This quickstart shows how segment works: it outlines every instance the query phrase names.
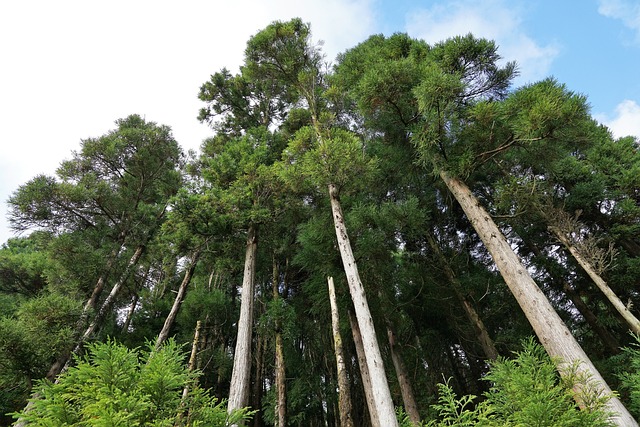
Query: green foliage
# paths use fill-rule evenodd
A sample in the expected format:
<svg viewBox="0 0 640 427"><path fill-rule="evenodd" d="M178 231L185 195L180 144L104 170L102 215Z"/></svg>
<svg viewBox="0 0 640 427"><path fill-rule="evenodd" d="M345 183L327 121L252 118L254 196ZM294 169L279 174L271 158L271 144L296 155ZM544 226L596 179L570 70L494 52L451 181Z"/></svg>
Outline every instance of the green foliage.
<svg viewBox="0 0 640 427"><path fill-rule="evenodd" d="M621 389L628 394L628 398L629 402L628 407L630 411L636 418L640 417L640 336L634 335L634 341L630 346L623 348L623 356L621 366L625 366L624 371L618 374L621 384Z"/></svg>
<svg viewBox="0 0 640 427"><path fill-rule="evenodd" d="M73 344L75 323L80 314L81 306L79 302L65 295L57 293L45 293L18 304L14 314L0 317L0 411L4 413L15 410L24 405L30 391L32 378L39 378L44 376L57 355L65 351Z"/></svg>
<svg viewBox="0 0 640 427"><path fill-rule="evenodd" d="M344 188L350 191L356 191L366 187L377 171L377 159L367 156L363 142L354 133L338 128L331 128L328 137L319 140L313 127L304 127L298 131L283 154L284 165L281 171L283 178L294 191L308 191L313 188L324 192L329 184L334 184L340 189Z"/></svg>
<svg viewBox="0 0 640 427"><path fill-rule="evenodd" d="M9 199L11 226L17 230L39 228L54 232L73 231L95 228L110 237L134 235L138 238L154 229L165 210L166 201L177 191L181 184L181 175L180 171L182 152L172 135L169 127L146 121L137 114L116 121L117 128L98 138L90 138L82 141L81 150L74 153L73 158L63 162L56 172L57 178L42 175L38 176L19 188Z"/></svg>
<svg viewBox="0 0 640 427"><path fill-rule="evenodd" d="M491 389L483 395L484 400L476 404L477 396L468 395L457 398L447 381L439 386L440 391L439 402L432 407L438 414L439 421L430 421L426 426L436 427L445 426L509 426L590 427L611 426L604 406L608 398L599 395L596 390L590 388L589 379L570 372L560 380L556 365L549 358L542 347L530 339L523 342L523 350L516 353L514 359L500 359L492 364L491 369L485 379L491 382ZM574 390L581 389L580 400L586 404L581 410L574 401Z"/></svg>
<svg viewBox="0 0 640 427"><path fill-rule="evenodd" d="M89 346L87 356L59 377L56 383L41 381L36 392L40 398L34 398L32 411L15 414L15 418L22 417L32 426L177 426L181 425L200 426L224 426L249 418L249 412L242 410L228 416L225 405L197 386L197 374L188 370L184 363L184 351L171 339L159 351L153 351L151 343L147 351L131 350L110 340L105 343L97 343ZM187 396L183 397L184 387L190 387Z"/></svg>
<svg viewBox="0 0 640 427"><path fill-rule="evenodd" d="M28 296L34 296L39 291L45 287L46 283L45 271L48 264L47 256L44 249L50 237L45 233L35 233L27 238L17 238L9 239L0 249L0 292L5 292L15 294L22 294Z"/></svg>

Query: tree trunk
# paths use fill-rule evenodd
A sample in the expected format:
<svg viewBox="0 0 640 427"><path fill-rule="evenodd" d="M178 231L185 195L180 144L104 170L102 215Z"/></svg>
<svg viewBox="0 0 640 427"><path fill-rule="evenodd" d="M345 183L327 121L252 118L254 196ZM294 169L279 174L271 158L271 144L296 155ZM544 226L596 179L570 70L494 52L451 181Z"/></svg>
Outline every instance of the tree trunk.
<svg viewBox="0 0 640 427"><path fill-rule="evenodd" d="M392 400L376 335L364 288L361 281L354 256L351 247L338 196L338 188L330 183L329 188L330 198L336 234L344 268L347 278L357 320L361 332L367 365L371 379L374 403L381 425L388 427L398 426L397 422L394 405Z"/></svg>
<svg viewBox="0 0 640 427"><path fill-rule="evenodd" d="M391 355L403 400L405 410L411 422L416 426L421 425L421 420L414 394L405 365L400 355L397 350L395 333L394 333L390 324L388 322L387 329L387 333Z"/></svg>
<svg viewBox="0 0 640 427"><path fill-rule="evenodd" d="M255 272L256 268L257 234L256 228L252 224L248 230L245 261L240 308L240 317L238 323L237 337L234 356L234 361L228 401L228 413L247 407L249 402L250 379L251 369L251 353L252 333Z"/></svg>
<svg viewBox="0 0 640 427"><path fill-rule="evenodd" d="M518 302L542 344L551 357L559 361L558 371L563 376L569 367L579 363L578 370L586 375L594 385L598 387L601 393L611 396L607 406L614 415L612 419L615 425L629 427L638 425L619 399L612 394L611 390L547 299L528 273L493 220L467 186L459 180L451 177L448 173L442 170L440 176L461 206L476 231L490 253L503 278ZM577 390L576 397L579 405L584 404L580 399L580 390Z"/></svg>
<svg viewBox="0 0 640 427"><path fill-rule="evenodd" d="M574 258L605 296L627 323L631 331L636 335L640 335L640 320L631 313L627 307L612 290L608 285L596 271L591 264L570 241L567 237L565 233L561 231L558 227L550 226L549 228L563 245L567 248Z"/></svg>
<svg viewBox="0 0 640 427"><path fill-rule="evenodd" d="M200 332L202 323L201 320L197 320L194 334L194 338L192 343L192 347L188 364L188 369L191 373L196 369L198 348L200 339ZM179 412L174 426L178 427L183 425L182 421L184 417L185 413L185 406L189 391L189 383L186 383L183 389ZM162 344L158 345L156 344L155 350L157 351ZM189 408L186 408L186 412L189 413Z"/></svg>
<svg viewBox="0 0 640 427"><path fill-rule="evenodd" d="M278 318L276 321L275 346L275 377L276 393L275 418L275 427L286 427L286 376L282 334L282 321ZM273 296L274 300L279 300L280 296L278 288L279 284L279 274L278 265L274 256L273 267L273 275L272 280Z"/></svg>
<svg viewBox="0 0 640 427"><path fill-rule="evenodd" d="M337 369L338 386L339 398L338 402L340 418L340 427L353 427L352 412L352 406L350 393L350 387L343 351L342 341L339 324L339 315L335 291L335 287L333 277L328 277L329 301L330 299L333 337Z"/></svg>
<svg viewBox="0 0 640 427"><path fill-rule="evenodd" d="M108 259L104 271L98 279L94 288L91 295L85 304L83 308L82 319L86 320L88 317L90 312L96 308L97 302L104 288L107 274L111 271L118 255L123 246L122 246L117 250L113 250Z"/></svg>
<svg viewBox="0 0 640 427"><path fill-rule="evenodd" d="M139 295L137 292L133 295L133 299L131 303L124 323L122 327L122 331L123 333L127 333L131 324L132 319L139 300Z"/></svg>
<svg viewBox="0 0 640 427"><path fill-rule="evenodd" d="M375 406L373 394L372 384L367 364L362 338L356 317L350 310L349 313L349 319L358 361L365 397L372 427L382 427Z"/></svg>
<svg viewBox="0 0 640 427"><path fill-rule="evenodd" d="M569 283L565 282L563 286L564 291L577 309L587 322L591 328L599 337L609 353L614 355L620 353L620 345L616 338L602 325L600 323L597 317L582 299L578 293L573 289Z"/></svg>
<svg viewBox="0 0 640 427"><path fill-rule="evenodd" d="M494 343L489 334L482 320L473 306L466 297L462 291L462 287L457 278L455 273L445 258L433 235L427 232L427 239L431 247L443 268L445 273L458 299L462 305L465 313L468 319L474 327L479 342L488 360L493 360L497 359L499 355Z"/></svg>
<svg viewBox="0 0 640 427"><path fill-rule="evenodd" d="M267 335L257 336L257 344L255 354L255 371L252 391L251 394L251 401L250 406L255 408L255 413L252 418L252 423L253 427L262 427L264 424L262 410L262 400L264 388L265 355L265 350L267 343Z"/></svg>
<svg viewBox="0 0 640 427"><path fill-rule="evenodd" d="M91 310L95 310L98 299L103 291L107 276L111 271L119 255L123 249L126 236L125 231L122 231L118 238L119 245L118 248L114 248L111 252L107 260L107 263L101 275L98 279L91 295L84 306L81 318L81 328L83 328Z"/></svg>
<svg viewBox="0 0 640 427"><path fill-rule="evenodd" d="M192 254L189 267L185 271L183 279L180 285L175 299L171 309L157 338L155 346L156 350L161 346L168 337L182 302L186 293L187 288L190 282L197 264L200 254L200 250L197 250Z"/></svg>

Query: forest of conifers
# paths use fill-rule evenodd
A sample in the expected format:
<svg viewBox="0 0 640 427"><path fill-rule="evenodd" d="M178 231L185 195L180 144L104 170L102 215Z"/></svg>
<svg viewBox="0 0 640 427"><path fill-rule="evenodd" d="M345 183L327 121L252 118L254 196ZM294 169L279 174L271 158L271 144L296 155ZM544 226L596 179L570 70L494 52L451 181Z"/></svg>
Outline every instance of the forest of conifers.
<svg viewBox="0 0 640 427"><path fill-rule="evenodd" d="M200 86L200 119L212 128L199 153L183 153L170 128L133 115L116 121L114 129L103 136L85 139L52 176L38 175L17 189L8 201L10 225L19 234L0 249L0 424L47 426L392 426L634 426L640 414L640 320L640 164L639 141L633 137L617 138L591 117L586 97L551 78L516 88L517 64L502 61L494 42L465 35L431 45L403 34L375 35L327 63L320 46L311 42L310 25L298 19L270 24L248 40L239 72L219 70Z"/></svg>

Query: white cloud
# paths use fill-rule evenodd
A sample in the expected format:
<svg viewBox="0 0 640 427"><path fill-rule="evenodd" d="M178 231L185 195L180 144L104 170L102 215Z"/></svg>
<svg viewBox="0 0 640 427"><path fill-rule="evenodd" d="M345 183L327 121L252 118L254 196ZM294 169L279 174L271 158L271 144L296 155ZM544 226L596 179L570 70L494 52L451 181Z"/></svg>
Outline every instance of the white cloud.
<svg viewBox="0 0 640 427"><path fill-rule="evenodd" d="M212 132L196 120L201 103L197 98L199 86L224 66L235 72L240 65L247 39L274 20L286 20L298 16L311 23L314 40L325 40L324 50L330 61L338 53L364 39L373 32L373 0L274 0L270 1L252 0L217 1L195 0L180 2L169 0L115 0L99 2L34 0L27 2L0 2L0 115L2 126L0 146L0 245L8 238L4 202L17 187L39 173L53 174L60 163L79 147L81 139L101 135L114 127L113 121L133 113L144 115L149 120L172 126L177 141L185 148L197 149L203 139Z"/></svg>
<svg viewBox="0 0 640 427"><path fill-rule="evenodd" d="M415 37L421 38L430 43L438 42L453 36L464 35L470 33L477 37L482 37L496 41L499 47L498 53L507 61L515 60L518 64L521 76L516 80L517 84L532 82L547 77L551 64L559 53L559 46L555 44L540 45L525 33L522 29L524 10L513 3L500 0L492 0L484 2L478 2L467 0L458 0L445 3L439 3L429 8L412 13L407 19L407 32Z"/></svg>
<svg viewBox="0 0 640 427"><path fill-rule="evenodd" d="M628 136L634 136L640 139L640 106L635 100L625 100L616 106L615 113L612 117L603 114L595 115L596 119L608 127L616 138Z"/></svg>
<svg viewBox="0 0 640 427"><path fill-rule="evenodd" d="M640 43L640 4L635 0L599 0L598 12L602 15L609 18L621 20L625 26L636 32L635 39L635 43Z"/></svg>

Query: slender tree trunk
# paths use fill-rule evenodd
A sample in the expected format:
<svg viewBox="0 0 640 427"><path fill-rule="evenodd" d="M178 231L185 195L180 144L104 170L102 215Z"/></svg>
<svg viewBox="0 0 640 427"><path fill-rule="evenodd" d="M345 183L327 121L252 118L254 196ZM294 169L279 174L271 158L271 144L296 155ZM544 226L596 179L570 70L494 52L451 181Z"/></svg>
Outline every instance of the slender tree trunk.
<svg viewBox="0 0 640 427"><path fill-rule="evenodd" d="M174 323L185 294L194 272L200 255L200 250L196 250L191 257L189 266L185 271L183 279L180 285L175 299L171 309L157 338L155 348L158 349L164 342L168 338L170 330Z"/></svg>
<svg viewBox="0 0 640 427"><path fill-rule="evenodd" d="M596 315L591 310L576 291L572 288L570 284L565 282L563 288L566 294L580 313L585 319L591 328L599 337L609 353L612 354L616 354L620 353L620 345L616 338L603 326L600 323Z"/></svg>
<svg viewBox="0 0 640 427"><path fill-rule="evenodd" d="M133 295L133 299L131 303L124 323L122 327L122 332L124 333L128 332L136 308L139 300L139 295L137 292Z"/></svg>
<svg viewBox="0 0 640 427"><path fill-rule="evenodd" d="M358 361L365 397L372 427L382 427L375 406L372 384L366 360L366 357L362 338L356 317L350 310L349 313L349 319Z"/></svg>
<svg viewBox="0 0 640 427"><path fill-rule="evenodd" d="M337 369L339 398L338 402L340 418L340 427L353 427L352 412L352 407L349 382L343 351L342 340L339 325L339 315L335 291L335 287L333 277L328 277L329 301L330 299L333 337Z"/></svg>
<svg viewBox="0 0 640 427"><path fill-rule="evenodd" d="M528 273L493 220L467 186L461 181L452 177L442 169L439 174L462 208L491 255L501 274L529 321L543 346L552 358L560 361L558 369L562 376L567 372L567 368L575 363L579 364L578 370L587 375L595 386L599 387L601 393L611 396L607 406L614 415L612 419L615 425L629 427L638 425L619 399L612 394L611 390L547 299ZM580 400L580 389L576 395L579 404L584 404Z"/></svg>
<svg viewBox="0 0 640 427"><path fill-rule="evenodd" d="M396 337L389 322L387 325L387 334L390 347L391 356L394 366L404 404L405 410L410 420L414 425L419 426L421 422L420 416L414 394L405 365L397 349Z"/></svg>
<svg viewBox="0 0 640 427"><path fill-rule="evenodd" d="M118 247L113 249L107 259L107 263L101 275L98 279L90 297L85 304L83 310L81 318L81 328L83 328L90 312L96 308L98 299L103 291L106 281L107 276L111 271L119 255L123 249L126 236L125 231L122 231L118 238Z"/></svg>
<svg viewBox="0 0 640 427"><path fill-rule="evenodd" d="M432 234L427 233L427 239L431 247L443 268L446 275L458 299L462 305L465 313L468 319L476 330L477 338L484 352L487 359L494 360L498 358L499 354L483 322L475 308L463 293L461 285L457 278L455 273L445 258L440 248Z"/></svg>
<svg viewBox="0 0 640 427"><path fill-rule="evenodd" d="M247 407L249 403L250 377L251 371L251 352L253 317L254 287L256 264L257 240L257 233L255 226L251 225L248 230L245 261L240 308L240 313L234 357L234 361L228 401L228 413Z"/></svg>
<svg viewBox="0 0 640 427"><path fill-rule="evenodd" d="M264 388L265 355L265 350L267 343L267 339L266 335L257 337L257 344L255 354L255 372L251 397L252 401L250 405L254 408L256 408L256 412L252 419L253 427L262 427L264 423L262 413L262 400Z"/></svg>
<svg viewBox="0 0 640 427"><path fill-rule="evenodd" d="M91 295L84 305L82 315L82 319L87 319L90 312L96 308L97 302L104 289L106 277L111 271L119 253L123 246L120 246L119 250L114 249L107 260L107 264L102 274L98 279L94 288Z"/></svg>
<svg viewBox="0 0 640 427"><path fill-rule="evenodd" d="M573 257L588 275L626 322L630 329L635 334L640 334L640 320L630 312L626 305L625 305L596 271L591 264L570 241L567 237L565 233L561 231L558 227L550 226L549 228L563 245L567 248Z"/></svg>
<svg viewBox="0 0 640 427"><path fill-rule="evenodd" d="M196 369L198 349L200 337L200 332L202 324L200 320L197 320L194 334L194 338L192 343L192 347L188 364L188 369L191 373ZM189 385L188 383L184 386L180 405L180 409L176 421L174 425L176 427L183 425L183 420L185 413L189 414L189 408L185 408L186 400L188 396L189 390ZM161 345L156 345L155 350L158 351ZM188 426L188 420L187 423Z"/></svg>
<svg viewBox="0 0 640 427"><path fill-rule="evenodd" d="M329 192L336 234L344 268L347 278L357 320L362 336L366 360L372 384L373 398L380 422L386 427L392 427L398 425L385 371L377 339L373 322L366 297L365 291L360 278L357 266L351 247L338 195L338 190L335 185L329 184Z"/></svg>
<svg viewBox="0 0 640 427"><path fill-rule="evenodd" d="M282 321L278 318L276 321L275 346L275 378L277 398L275 408L275 427L286 427L286 376L284 355L282 333ZM279 284L279 271L277 262L274 255L273 266L273 275L272 279L273 297L275 301L279 300L280 296L278 288Z"/></svg>
<svg viewBox="0 0 640 427"><path fill-rule="evenodd" d="M286 427L286 396L285 367L282 334L277 332L276 337L275 349L276 355L276 380L277 400L275 410L275 420L276 422L275 427Z"/></svg>

